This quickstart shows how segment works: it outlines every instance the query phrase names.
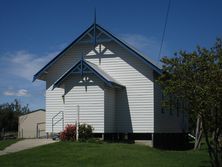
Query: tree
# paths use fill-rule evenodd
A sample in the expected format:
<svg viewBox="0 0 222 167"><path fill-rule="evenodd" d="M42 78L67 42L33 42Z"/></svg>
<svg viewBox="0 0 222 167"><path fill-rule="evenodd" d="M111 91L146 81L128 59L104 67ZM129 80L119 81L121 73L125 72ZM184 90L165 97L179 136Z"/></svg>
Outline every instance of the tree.
<svg viewBox="0 0 222 167"><path fill-rule="evenodd" d="M162 75L158 78L158 82L159 82L163 90L164 95L168 95L173 94L177 99L181 99L187 103L186 107L190 117L192 120L199 118L201 122L201 128L202 128L206 143L208 147L208 151L211 161L212 167L217 167L222 166L222 149L220 141L221 136L222 124L222 66L222 39L217 39L215 46L209 49L198 47L195 52L189 53L180 50L179 54L175 54L175 57L171 58L164 57L161 61L163 64L163 71Z"/></svg>
<svg viewBox="0 0 222 167"><path fill-rule="evenodd" d="M22 106L20 102L16 99L11 103L7 103L0 105L0 130L4 129L4 131L17 131L18 129L18 116L19 116L26 113L30 112L28 105L24 106Z"/></svg>

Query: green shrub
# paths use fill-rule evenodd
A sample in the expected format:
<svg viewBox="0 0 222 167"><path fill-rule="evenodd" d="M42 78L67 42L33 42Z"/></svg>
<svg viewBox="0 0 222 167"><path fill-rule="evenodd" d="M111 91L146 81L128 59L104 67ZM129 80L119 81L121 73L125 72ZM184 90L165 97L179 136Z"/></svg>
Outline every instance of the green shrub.
<svg viewBox="0 0 222 167"><path fill-rule="evenodd" d="M79 141L86 141L90 139L91 137L92 139L93 134L92 136L93 128L91 125L86 124L82 124L80 125L79 126Z"/></svg>

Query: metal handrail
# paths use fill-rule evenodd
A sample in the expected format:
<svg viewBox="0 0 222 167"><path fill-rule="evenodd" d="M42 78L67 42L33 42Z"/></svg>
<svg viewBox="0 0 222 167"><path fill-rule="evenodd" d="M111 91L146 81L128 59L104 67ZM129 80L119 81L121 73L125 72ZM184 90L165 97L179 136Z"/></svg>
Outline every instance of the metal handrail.
<svg viewBox="0 0 222 167"><path fill-rule="evenodd" d="M63 111L59 111L54 117L51 118L53 119Z"/></svg>
<svg viewBox="0 0 222 167"><path fill-rule="evenodd" d="M63 130L64 128L64 115L63 111L59 111L56 115L52 117L52 136L54 133L54 125L55 125L62 120L63 121L62 126ZM62 113L62 118L57 121L54 123L54 119L61 113Z"/></svg>
<svg viewBox="0 0 222 167"><path fill-rule="evenodd" d="M54 126L55 125L63 119L62 117L61 119L60 119L56 122L52 125Z"/></svg>

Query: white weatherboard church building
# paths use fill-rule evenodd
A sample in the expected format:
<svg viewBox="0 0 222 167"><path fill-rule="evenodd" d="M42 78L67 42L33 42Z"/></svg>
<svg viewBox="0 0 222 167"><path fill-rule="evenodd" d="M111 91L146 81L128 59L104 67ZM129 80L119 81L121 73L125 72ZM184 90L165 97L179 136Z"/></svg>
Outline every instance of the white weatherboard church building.
<svg viewBox="0 0 222 167"><path fill-rule="evenodd" d="M74 124L77 119L77 110L79 105L79 122L89 124L94 127L94 134L108 136L122 135L127 136L132 139L143 139L160 141L168 136L173 135L173 137L183 135L186 129L186 122L183 113L178 111L170 113L161 109L161 102L162 94L160 89L155 81L158 75L161 74L161 68L146 56L143 55L102 27L94 22L90 27L86 29L83 33L66 48L41 69L39 72L34 75L34 80L38 79L46 82L46 132L50 133L62 131L66 124Z"/></svg>

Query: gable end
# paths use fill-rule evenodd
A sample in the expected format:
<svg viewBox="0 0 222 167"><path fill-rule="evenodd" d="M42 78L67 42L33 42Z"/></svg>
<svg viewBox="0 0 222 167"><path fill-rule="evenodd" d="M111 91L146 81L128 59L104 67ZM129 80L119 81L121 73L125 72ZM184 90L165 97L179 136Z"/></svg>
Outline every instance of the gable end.
<svg viewBox="0 0 222 167"><path fill-rule="evenodd" d="M95 27L106 35L112 39L120 45L129 51L145 63L155 71L160 74L162 71L160 66L159 66L153 61L146 56L140 53L135 49L124 41L122 40L121 40L114 35L108 31L104 29L104 28L97 24L92 24L91 26L86 29L83 33L70 44L61 52L48 63L39 71L35 74L33 78L33 83L36 79L40 79L40 78L44 73L48 73L47 72L46 70L52 66L59 58L63 56L65 52L69 50L72 46L80 41L85 35L90 34L90 30L91 32L94 28ZM93 43L95 41L92 41L92 45ZM98 36L101 35L100 33Z"/></svg>

